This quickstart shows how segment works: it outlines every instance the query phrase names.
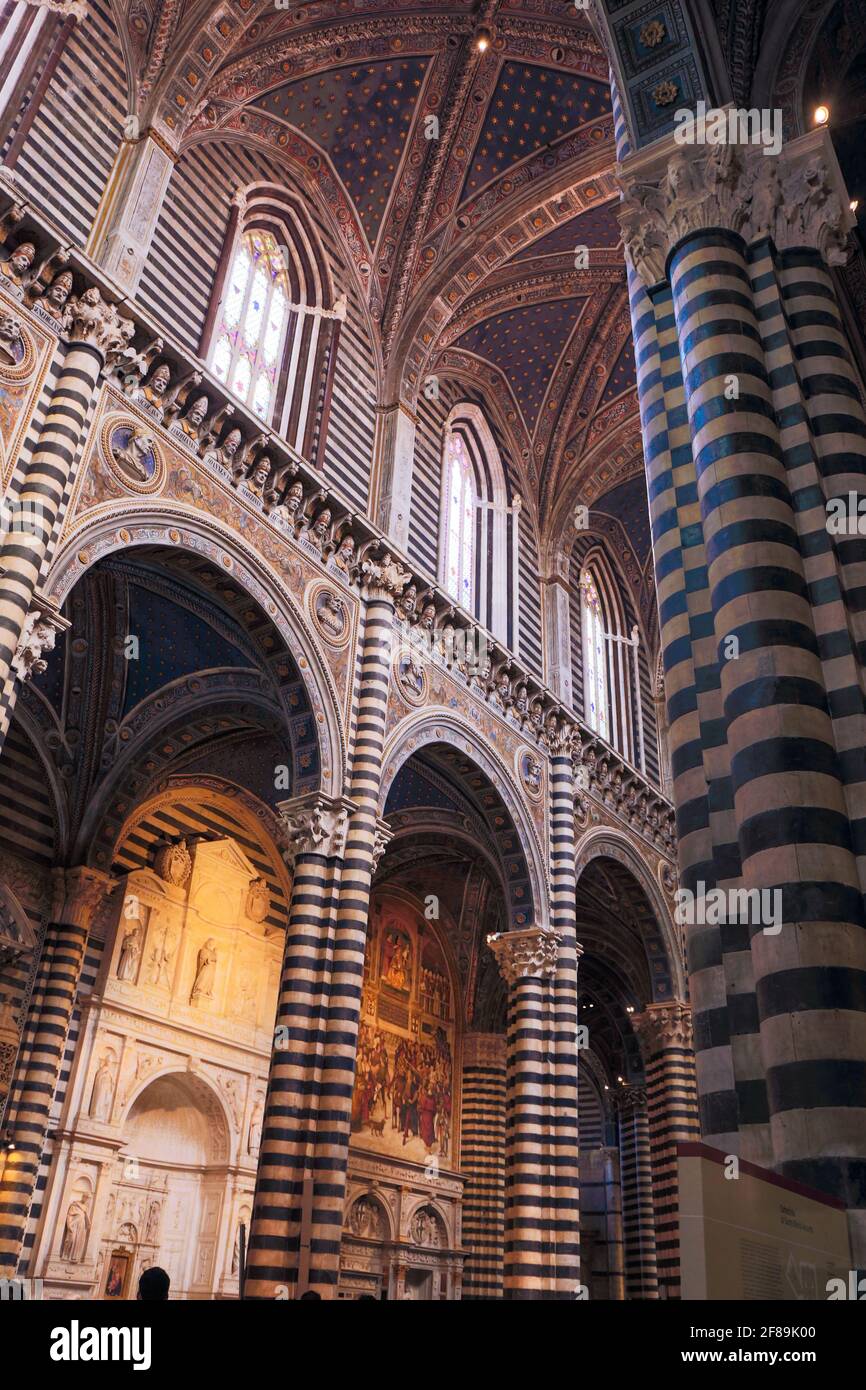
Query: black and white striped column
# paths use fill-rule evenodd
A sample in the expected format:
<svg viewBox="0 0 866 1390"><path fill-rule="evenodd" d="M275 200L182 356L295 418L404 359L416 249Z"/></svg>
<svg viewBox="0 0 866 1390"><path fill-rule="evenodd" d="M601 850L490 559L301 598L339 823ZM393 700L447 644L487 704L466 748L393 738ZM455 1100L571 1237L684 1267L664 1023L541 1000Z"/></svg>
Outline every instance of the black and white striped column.
<svg viewBox="0 0 866 1390"><path fill-rule="evenodd" d="M320 1085L312 1198L309 1284L326 1297L336 1296L351 1127L351 1110L360 1017L371 882L382 843L382 828L378 815L393 634L394 601L409 581L411 575L386 555L382 561L366 560L362 567L365 610L348 794L353 807L347 831L336 917L322 1076Z"/></svg>
<svg viewBox="0 0 866 1390"><path fill-rule="evenodd" d="M285 945L246 1268L244 1297L250 1299L295 1297L300 1282L310 1287L312 1270L311 1201L335 914L348 807L345 801L314 793L279 805L289 833L286 855L292 870L292 890Z"/></svg>
<svg viewBox="0 0 866 1390"><path fill-rule="evenodd" d="M464 1244L467 1250L463 1275L463 1299L501 1299L503 1294L505 1183L506 1040L503 1035L468 1033L463 1040L461 1127L461 1170L465 1178L462 1227Z"/></svg>
<svg viewBox="0 0 866 1390"><path fill-rule="evenodd" d="M555 1019L557 1006L555 988L561 936L549 928L533 927L487 938L508 987L504 1290L507 1300L576 1298L579 1290L579 1199L573 1159L575 1122L567 1110L560 1124ZM578 1271L568 1287L566 1268ZM575 1037L574 1066L576 1070L577 1049Z"/></svg>
<svg viewBox="0 0 866 1390"><path fill-rule="evenodd" d="M625 1298L637 1300L654 1300L659 1298L651 1164L646 1087L630 1085L619 1088L612 1096L618 1119L624 1250Z"/></svg>
<svg viewBox="0 0 866 1390"><path fill-rule="evenodd" d="M642 1014L633 1016L632 1022L640 1044L647 1084L648 1120L655 1228L658 1286L660 1297L678 1298L680 1294L679 1202L677 1143L697 1141L700 1137L696 1088L691 1009L680 1001L648 1005Z"/></svg>
<svg viewBox="0 0 866 1390"><path fill-rule="evenodd" d="M37 446L23 478L13 511L16 519L0 546L0 749L8 731L19 673L16 657L37 586L52 545L61 511L67 500L81 440L90 405L107 352L130 342L131 332L125 332L115 306L105 304L95 288L70 301L69 345Z"/></svg>
<svg viewBox="0 0 866 1390"><path fill-rule="evenodd" d="M59 1078L82 969L90 922L111 881L106 874L83 865L65 872L65 901L56 921L47 929L39 971L39 1011L31 1046L23 1064L23 1074L13 1080L7 1126L16 1147L6 1155L0 1178L0 1275L11 1278L15 1275L33 1197L52 1104Z"/></svg>

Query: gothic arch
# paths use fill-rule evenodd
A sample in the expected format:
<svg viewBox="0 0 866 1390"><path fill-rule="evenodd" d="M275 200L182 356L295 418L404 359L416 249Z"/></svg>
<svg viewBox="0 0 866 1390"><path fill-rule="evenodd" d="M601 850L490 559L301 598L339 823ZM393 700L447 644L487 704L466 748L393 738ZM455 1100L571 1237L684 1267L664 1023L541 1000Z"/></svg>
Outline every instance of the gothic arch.
<svg viewBox="0 0 866 1390"><path fill-rule="evenodd" d="M547 874L540 844L522 796L513 777L497 754L486 746L478 731L458 714L422 711L401 721L386 744L383 756L383 773L380 791L379 815L383 816L389 790L400 767L415 753L426 746L438 744L448 745L469 758L503 804L503 825L495 835L503 858L511 861L514 870L505 878L511 889L509 896L513 927L546 923L548 913ZM515 885L522 882L528 886L528 901L515 897ZM519 847L518 853L507 845L512 832L516 835Z"/></svg>
<svg viewBox="0 0 866 1390"><path fill-rule="evenodd" d="M342 793L346 752L345 728L334 683L318 643L300 609L300 603L260 554L214 517L176 503L157 502L119 514L104 510L91 517L61 545L46 579L45 588L60 605L84 573L105 556L141 545L177 547L204 555L236 579L274 623L301 672L309 677L304 686L316 720L319 742L322 790L333 796Z"/></svg>

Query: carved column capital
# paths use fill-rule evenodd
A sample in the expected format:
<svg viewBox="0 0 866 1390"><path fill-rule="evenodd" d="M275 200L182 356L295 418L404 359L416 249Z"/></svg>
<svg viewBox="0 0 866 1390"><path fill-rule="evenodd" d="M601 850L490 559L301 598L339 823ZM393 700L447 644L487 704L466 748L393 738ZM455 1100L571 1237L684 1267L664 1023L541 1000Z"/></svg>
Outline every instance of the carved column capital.
<svg viewBox="0 0 866 1390"><path fill-rule="evenodd" d="M623 1116L629 1115L641 1110L645 1110L647 1106L647 1090L645 1085L624 1085L611 1092L611 1102L615 1110Z"/></svg>
<svg viewBox="0 0 866 1390"><path fill-rule="evenodd" d="M766 153L764 144L710 142L710 112L707 116L707 131L702 143L678 143L674 134L616 166L622 197L619 217L629 261L649 287L664 279L667 255L689 233L706 228L726 228L739 234L747 243L769 235L779 250L806 246L818 250L832 266L847 260L847 239L855 220L828 131L821 127L787 144L778 155Z"/></svg>
<svg viewBox="0 0 866 1390"><path fill-rule="evenodd" d="M113 880L109 874L86 865L80 865L62 870L63 901L57 912L58 920L66 925L89 926L94 914L101 904L104 897L117 886L117 880ZM60 884L59 875L55 887L59 890Z"/></svg>
<svg viewBox="0 0 866 1390"><path fill-rule="evenodd" d="M501 974L510 987L522 979L549 979L555 976L559 952L562 941L561 935L547 927L533 927L523 930L506 932L488 936L487 941L497 960Z"/></svg>
<svg viewBox="0 0 866 1390"><path fill-rule="evenodd" d="M43 595L37 592L26 618L15 654L11 662L12 670L20 680L26 681L45 670L48 663L44 654L53 650L58 635L70 628L70 622L62 616L57 606Z"/></svg>
<svg viewBox="0 0 866 1390"><path fill-rule="evenodd" d="M378 818L377 822L372 857L372 873L375 873L387 846L393 838L394 832L386 820Z"/></svg>
<svg viewBox="0 0 866 1390"><path fill-rule="evenodd" d="M693 1042L692 1008L678 999L667 1002L651 1004L640 1014L632 1016L632 1024L638 1039L645 1064L659 1053L672 1048L692 1048Z"/></svg>
<svg viewBox="0 0 866 1390"><path fill-rule="evenodd" d="M383 599L395 602L411 579L411 572L407 570L387 552L378 561L368 557L361 564L362 587L367 599Z"/></svg>
<svg viewBox="0 0 866 1390"><path fill-rule="evenodd" d="M95 347L104 358L127 347L135 333L135 325L132 319L122 318L116 305L105 303L97 286L93 286L81 294L70 299L64 314L63 324L65 333L70 343L80 343Z"/></svg>
<svg viewBox="0 0 866 1390"><path fill-rule="evenodd" d="M286 842L282 848L283 858L291 870L298 856L305 853L314 853L327 857L340 857L344 850L349 812L354 806L347 798L333 798L317 791L307 795L278 803L278 810L286 828Z"/></svg>

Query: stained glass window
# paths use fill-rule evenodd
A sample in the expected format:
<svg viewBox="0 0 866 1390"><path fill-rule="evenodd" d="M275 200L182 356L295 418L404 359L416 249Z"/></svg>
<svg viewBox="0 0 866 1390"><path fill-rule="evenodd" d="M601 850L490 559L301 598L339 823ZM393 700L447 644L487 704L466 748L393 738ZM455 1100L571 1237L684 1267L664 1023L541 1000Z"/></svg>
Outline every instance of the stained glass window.
<svg viewBox="0 0 866 1390"><path fill-rule="evenodd" d="M591 572L586 570L581 574L580 583L583 657L584 717L591 728L605 739L609 739L608 700L606 669L606 655L602 607L595 581Z"/></svg>
<svg viewBox="0 0 866 1390"><path fill-rule="evenodd" d="M445 583L450 594L465 608L472 611L476 499L471 466L461 434L455 431L448 436L445 464L447 481L446 512Z"/></svg>
<svg viewBox="0 0 866 1390"><path fill-rule="evenodd" d="M262 419L269 419L276 396L276 384L288 320L289 297L283 257L272 234L256 230L245 234L237 248L229 275L211 357L214 374Z"/></svg>

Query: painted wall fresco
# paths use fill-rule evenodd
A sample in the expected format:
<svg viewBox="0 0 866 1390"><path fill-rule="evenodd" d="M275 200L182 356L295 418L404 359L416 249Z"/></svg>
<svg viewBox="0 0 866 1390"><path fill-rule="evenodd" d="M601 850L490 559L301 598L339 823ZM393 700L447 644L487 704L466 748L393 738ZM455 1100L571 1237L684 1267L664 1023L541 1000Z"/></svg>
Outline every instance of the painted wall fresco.
<svg viewBox="0 0 866 1390"><path fill-rule="evenodd" d="M428 1162L433 1155L448 1168L456 1163L453 1105L454 1045L454 1004L448 965L432 925L400 898L379 894L372 905L364 972L363 1006L352 1113L352 1145L416 1162Z"/></svg>

